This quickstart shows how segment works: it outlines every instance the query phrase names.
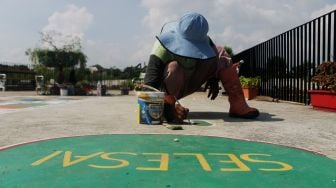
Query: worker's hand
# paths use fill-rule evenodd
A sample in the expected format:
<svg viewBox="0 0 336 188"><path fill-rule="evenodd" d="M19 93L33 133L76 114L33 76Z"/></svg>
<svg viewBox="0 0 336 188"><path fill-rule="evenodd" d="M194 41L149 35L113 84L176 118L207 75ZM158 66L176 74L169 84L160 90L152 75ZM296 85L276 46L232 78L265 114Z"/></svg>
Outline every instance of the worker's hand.
<svg viewBox="0 0 336 188"><path fill-rule="evenodd" d="M171 104L165 103L164 108L164 115L167 122L172 123L183 124L183 120L187 118L189 111L189 109L182 106L183 105L177 104Z"/></svg>
<svg viewBox="0 0 336 188"><path fill-rule="evenodd" d="M189 111L189 109L184 107L183 106L179 104L175 104L176 117L181 121L183 122L183 120L187 118Z"/></svg>
<svg viewBox="0 0 336 188"><path fill-rule="evenodd" d="M205 92L208 88L209 89L208 94L208 96L207 97L211 99L212 100L213 100L218 96L220 88L219 87L219 82L218 84L219 80L217 78L213 77L214 78L210 78L206 83L205 88Z"/></svg>
<svg viewBox="0 0 336 188"><path fill-rule="evenodd" d="M226 66L227 67L231 66L232 64L232 60L230 56L227 52L224 47L217 47L218 55L218 61L223 62Z"/></svg>

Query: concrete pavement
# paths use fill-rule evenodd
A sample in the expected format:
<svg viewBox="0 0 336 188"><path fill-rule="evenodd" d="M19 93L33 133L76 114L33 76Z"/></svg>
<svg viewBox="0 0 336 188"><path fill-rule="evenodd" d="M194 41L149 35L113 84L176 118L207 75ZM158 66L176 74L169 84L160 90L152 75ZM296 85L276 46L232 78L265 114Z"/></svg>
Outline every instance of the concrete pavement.
<svg viewBox="0 0 336 188"><path fill-rule="evenodd" d="M33 92L8 92L0 93L0 104L10 101L19 100L27 97L45 100L58 99L72 99L67 102L23 109L8 113L0 113L0 147L5 147L11 145L45 139L85 135L116 134L168 134L201 135L214 136L264 142L299 148L316 152L323 154L332 159L336 159L336 113L314 110L311 106L307 106L283 102L275 103L268 100L260 99L248 101L249 105L258 108L261 113L260 117L256 120L249 120L230 118L228 114L229 105L226 96L219 96L214 102L206 98L206 93L196 93L179 101L185 106L190 107L190 119L195 120L205 120L211 123L213 126L191 126L187 125L183 126L184 130L171 130L159 125L148 126L137 124L137 99L133 92L127 96L122 96L118 95L119 91L109 91L112 96L100 97L93 96L85 97L80 97L70 96L66 97L50 96L38 96Z"/></svg>

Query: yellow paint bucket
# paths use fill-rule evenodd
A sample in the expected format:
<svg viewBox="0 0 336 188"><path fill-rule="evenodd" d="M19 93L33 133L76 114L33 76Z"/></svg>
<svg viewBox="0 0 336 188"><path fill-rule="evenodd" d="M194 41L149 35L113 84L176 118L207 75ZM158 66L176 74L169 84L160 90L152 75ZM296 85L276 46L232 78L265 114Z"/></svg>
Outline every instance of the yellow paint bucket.
<svg viewBox="0 0 336 188"><path fill-rule="evenodd" d="M146 92L140 91L136 93L138 98L138 123L140 124L155 125L160 124L162 123L162 119L164 108L164 97L165 93L163 92Z"/></svg>

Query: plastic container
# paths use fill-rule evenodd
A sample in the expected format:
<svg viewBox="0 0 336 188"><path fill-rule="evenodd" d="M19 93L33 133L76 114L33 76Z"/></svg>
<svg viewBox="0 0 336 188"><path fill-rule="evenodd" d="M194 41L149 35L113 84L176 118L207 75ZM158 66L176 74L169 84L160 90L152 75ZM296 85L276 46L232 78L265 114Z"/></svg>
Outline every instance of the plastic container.
<svg viewBox="0 0 336 188"><path fill-rule="evenodd" d="M140 91L142 92L137 92L138 102L138 123L141 124L153 125L157 125L162 123L162 119L164 108L164 92L144 92Z"/></svg>
<svg viewBox="0 0 336 188"><path fill-rule="evenodd" d="M60 91L60 96L68 96L68 90L63 88L61 88Z"/></svg>

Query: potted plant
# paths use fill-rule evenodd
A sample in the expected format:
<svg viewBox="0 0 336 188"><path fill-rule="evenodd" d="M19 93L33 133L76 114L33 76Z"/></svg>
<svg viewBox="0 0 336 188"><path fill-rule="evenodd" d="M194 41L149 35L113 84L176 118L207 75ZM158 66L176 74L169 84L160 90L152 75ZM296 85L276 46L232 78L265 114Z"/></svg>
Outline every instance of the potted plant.
<svg viewBox="0 0 336 188"><path fill-rule="evenodd" d="M90 83L86 80L80 80L82 81L78 81L75 86L75 95L89 95L91 91Z"/></svg>
<svg viewBox="0 0 336 188"><path fill-rule="evenodd" d="M128 95L129 93L129 89L130 91L133 87L133 84L131 80L126 80L122 81L120 86L121 94L122 95Z"/></svg>
<svg viewBox="0 0 336 188"><path fill-rule="evenodd" d="M310 90L309 93L310 93L311 105L315 108L319 109L332 111L336 111L336 62L324 62L318 66L315 75L312 77L312 81L318 85L318 89L316 90Z"/></svg>
<svg viewBox="0 0 336 188"><path fill-rule="evenodd" d="M249 100L253 99L258 95L259 91L259 90L261 79L259 76L255 77L248 77L240 76L239 79L243 90L244 96L247 100Z"/></svg>

